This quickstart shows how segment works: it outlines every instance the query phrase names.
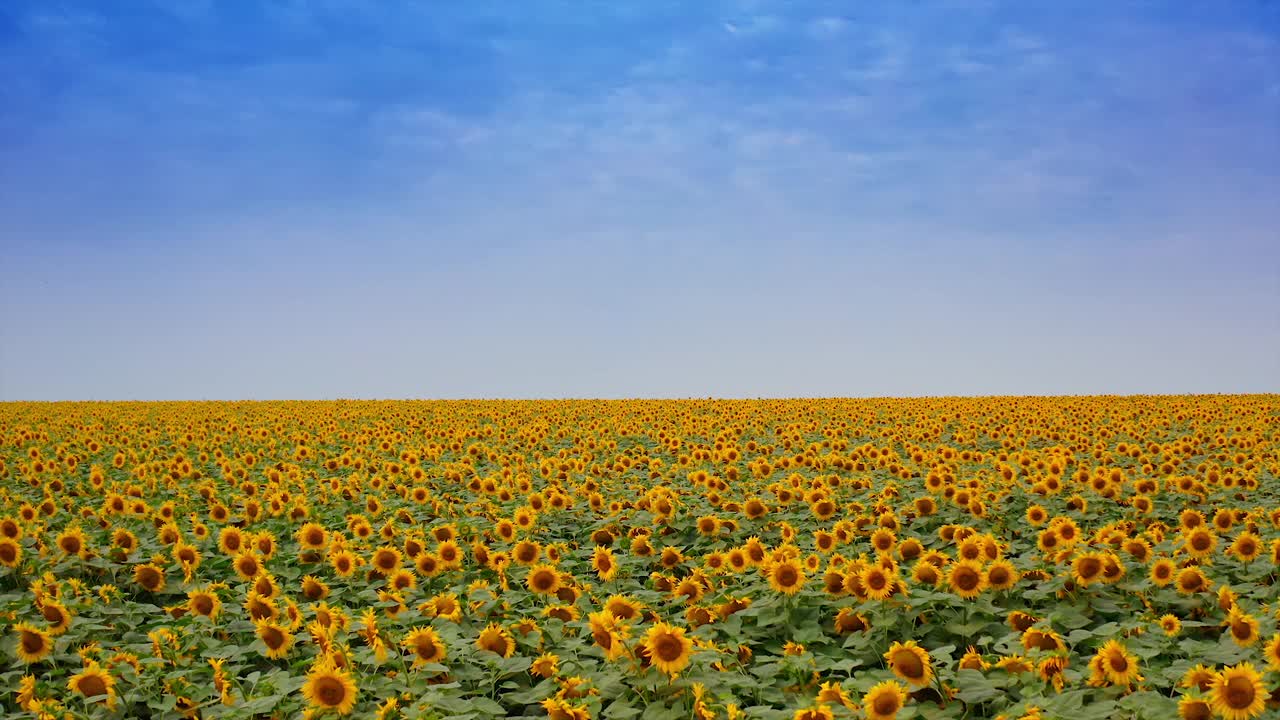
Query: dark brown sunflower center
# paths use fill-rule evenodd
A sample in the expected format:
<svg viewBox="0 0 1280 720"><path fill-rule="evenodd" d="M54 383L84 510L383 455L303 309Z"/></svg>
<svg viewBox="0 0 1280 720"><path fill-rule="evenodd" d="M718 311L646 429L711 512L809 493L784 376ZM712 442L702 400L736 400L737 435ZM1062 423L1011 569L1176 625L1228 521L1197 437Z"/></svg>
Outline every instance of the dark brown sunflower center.
<svg viewBox="0 0 1280 720"><path fill-rule="evenodd" d="M42 652L45 647L45 638L37 633L24 630L21 634L21 643L23 650L29 654L36 654Z"/></svg>
<svg viewBox="0 0 1280 720"><path fill-rule="evenodd" d="M317 679L315 687L315 695L321 704L330 707L336 707L342 704L346 698L347 691L345 686L339 679L332 677L322 677Z"/></svg>
<svg viewBox="0 0 1280 720"><path fill-rule="evenodd" d="M284 634L278 628L272 627L266 627L263 631L261 637L265 645L273 650L278 649L284 645L285 641Z"/></svg>
<svg viewBox="0 0 1280 720"><path fill-rule="evenodd" d="M683 645L678 638L673 635L668 634L659 636L654 643L654 652L658 659L664 662L672 662L678 660L681 656L683 652Z"/></svg>
<svg viewBox="0 0 1280 720"><path fill-rule="evenodd" d="M77 683L77 689L84 697L93 697L107 695L108 691L105 680L101 677L95 674L86 676L79 679Z"/></svg>
<svg viewBox="0 0 1280 720"><path fill-rule="evenodd" d="M1252 682L1248 678L1242 677L1233 677L1226 683L1225 698L1227 703L1233 710L1242 710L1251 706L1255 698L1255 689Z"/></svg>
<svg viewBox="0 0 1280 720"><path fill-rule="evenodd" d="M924 673L924 666L919 657L914 653L904 650L896 653L893 658L893 665L903 676L914 679L923 677Z"/></svg>
<svg viewBox="0 0 1280 720"><path fill-rule="evenodd" d="M877 696L872 703L877 714L885 716L890 716L897 712L899 708L899 700L895 695L884 693Z"/></svg>

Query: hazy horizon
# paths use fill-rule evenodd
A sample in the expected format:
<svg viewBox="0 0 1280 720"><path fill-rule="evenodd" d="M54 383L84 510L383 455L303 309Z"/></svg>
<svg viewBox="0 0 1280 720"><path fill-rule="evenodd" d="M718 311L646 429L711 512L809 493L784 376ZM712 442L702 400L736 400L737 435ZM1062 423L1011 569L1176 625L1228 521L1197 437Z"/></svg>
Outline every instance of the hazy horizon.
<svg viewBox="0 0 1280 720"><path fill-rule="evenodd" d="M857 6L754 0L683 5L466 4L429 7L407 2L140 3L124 9L18 0L0 12L0 248L0 400L425 398L892 397L1280 392L1280 4L1107 3L1068 7L980 1Z"/></svg>

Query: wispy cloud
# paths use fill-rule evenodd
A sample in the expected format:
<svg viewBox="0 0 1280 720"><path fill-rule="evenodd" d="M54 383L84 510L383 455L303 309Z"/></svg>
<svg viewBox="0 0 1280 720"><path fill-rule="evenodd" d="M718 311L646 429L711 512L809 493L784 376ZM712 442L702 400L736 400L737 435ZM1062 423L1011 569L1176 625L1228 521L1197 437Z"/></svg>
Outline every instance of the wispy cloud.
<svg viewBox="0 0 1280 720"><path fill-rule="evenodd" d="M617 312L635 314L619 287L674 314L677 303L648 289L688 295L724 314L718 296L770 314L752 283L802 296L831 314L815 316L835 327L852 315L846 299L795 278L814 275L833 285L875 267L878 293L857 297L868 304L902 289L927 302L961 304L1034 324L1031 310L1003 308L1001 294L971 276L1074 297L1076 281L1116 303L1131 282L1153 297L1179 282L1223 286L1255 300L1273 287L1277 248L1264 231L1280 223L1273 199L1280 190L1280 42L1264 7L1111 4L1072 8L1011 3L862 4L839 16L820 3L771 1L696 4L559 4L280 2L236 6L193 0L120 15L94 3L17 3L0 35L0 97L0 238L42 269L68 257L124 277L147 256L200 268L210 238L221 238L246 288L267 288L265 267L298 268L292 291L305 292L310 277L338 284L433 265L529 292L569 317L596 292ZM0 300L19 301L43 269L3 291ZM936 322L925 310L899 309L895 318L907 324ZM377 297L388 307L419 301L386 286ZM1089 331L1083 315L1057 310L1078 339ZM1065 247L1106 255L1104 263L1074 262ZM1236 317L1256 331L1267 318L1252 309ZM536 286L523 271L557 279L558 289ZM1056 279L1062 267L1085 279Z"/></svg>

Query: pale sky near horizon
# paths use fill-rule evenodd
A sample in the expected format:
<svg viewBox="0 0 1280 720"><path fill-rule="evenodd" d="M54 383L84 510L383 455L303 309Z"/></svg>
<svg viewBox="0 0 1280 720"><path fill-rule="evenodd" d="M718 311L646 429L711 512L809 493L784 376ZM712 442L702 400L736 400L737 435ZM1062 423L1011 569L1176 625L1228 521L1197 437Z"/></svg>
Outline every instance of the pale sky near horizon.
<svg viewBox="0 0 1280 720"><path fill-rule="evenodd" d="M1259 1L1067 3L964 2L860 3L752 0L681 3L264 1L172 0L118 4L16 0L0 10L0 400L399 397L727 397L1280 392L1280 4Z"/></svg>

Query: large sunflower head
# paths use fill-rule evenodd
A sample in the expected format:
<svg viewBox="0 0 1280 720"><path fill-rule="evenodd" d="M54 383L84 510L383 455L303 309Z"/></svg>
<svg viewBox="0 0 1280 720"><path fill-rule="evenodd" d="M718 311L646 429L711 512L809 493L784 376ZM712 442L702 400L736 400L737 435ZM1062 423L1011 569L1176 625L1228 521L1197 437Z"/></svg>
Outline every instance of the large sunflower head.
<svg viewBox="0 0 1280 720"><path fill-rule="evenodd" d="M414 667L429 663L440 663L447 657L447 651L437 632L431 627L419 627L409 632L402 641L403 646L410 650L414 659Z"/></svg>
<svg viewBox="0 0 1280 720"><path fill-rule="evenodd" d="M643 644L652 665L669 676L675 676L689 664L693 645L692 640L686 636L684 628L674 626L664 622L658 622L646 632Z"/></svg>
<svg viewBox="0 0 1280 720"><path fill-rule="evenodd" d="M907 698L907 688L895 681L890 680L877 684L867 691L863 699L863 708L869 720L894 720L904 705Z"/></svg>
<svg viewBox="0 0 1280 720"><path fill-rule="evenodd" d="M492 652L504 658L511 656L515 648L514 640L508 630L495 623L491 623L481 632L476 642L476 647L481 650Z"/></svg>
<svg viewBox="0 0 1280 720"><path fill-rule="evenodd" d="M153 593L162 591L166 584L166 580L163 568L153 563L149 563L135 566L133 575L136 583L146 590Z"/></svg>
<svg viewBox="0 0 1280 720"><path fill-rule="evenodd" d="M608 609L588 614L588 622L594 643L604 652L606 659L611 661L624 655L627 649L624 643L624 634L626 626L621 624Z"/></svg>
<svg viewBox="0 0 1280 720"><path fill-rule="evenodd" d="M18 541L13 538L7 537L0 537L0 565L10 568L15 568L21 562L22 554L22 548Z"/></svg>
<svg viewBox="0 0 1280 720"><path fill-rule="evenodd" d="M336 667L330 662L320 662L308 674L302 690L304 696L312 707L321 710L333 710L342 715L349 714L353 709L358 693L356 683L346 670Z"/></svg>
<svg viewBox="0 0 1280 720"><path fill-rule="evenodd" d="M221 602L217 595L210 589L194 589L188 592L187 610L192 614L209 618L216 618L221 611Z"/></svg>
<svg viewBox="0 0 1280 720"><path fill-rule="evenodd" d="M894 675L916 687L922 687L927 685L932 681L933 671L929 654L922 648L916 645L915 640L909 640L905 643L895 641L884 655L884 657Z"/></svg>
<svg viewBox="0 0 1280 720"><path fill-rule="evenodd" d="M51 653L53 648L53 639L47 631L27 623L18 623L13 626L13 631L17 634L18 638L15 650L20 660L25 663L30 664L41 661Z"/></svg>
<svg viewBox="0 0 1280 720"><path fill-rule="evenodd" d="M1259 623L1257 619L1241 610L1238 606L1232 606L1226 621L1232 640L1241 647L1248 647L1254 645L1259 640Z"/></svg>
<svg viewBox="0 0 1280 720"><path fill-rule="evenodd" d="M1248 720L1258 716L1265 710L1268 693L1263 684L1261 676L1251 663L1243 663L1226 668L1219 673L1210 690L1210 702L1214 713L1225 720Z"/></svg>
<svg viewBox="0 0 1280 720"><path fill-rule="evenodd" d="M81 671L70 678L67 685L67 689L87 699L98 698L98 702L104 702L110 707L114 707L116 701L115 680L111 674L96 663L91 661Z"/></svg>
<svg viewBox="0 0 1280 720"><path fill-rule="evenodd" d="M773 563L766 569L769 585L775 591L789 595L793 595L799 592L803 587L805 580L803 569L799 563L792 559L788 559Z"/></svg>
<svg viewBox="0 0 1280 720"><path fill-rule="evenodd" d="M1097 653L1098 663L1107 680L1113 685L1126 686L1141 680L1137 658L1127 650L1125 646L1113 639L1106 642Z"/></svg>
<svg viewBox="0 0 1280 720"><path fill-rule="evenodd" d="M986 578L980 565L971 561L962 561L953 564L948 571L946 579L948 585L952 592L964 599L971 599L977 597L986 586Z"/></svg>
<svg viewBox="0 0 1280 720"><path fill-rule="evenodd" d="M532 593L548 595L556 593L560 588L561 584L560 573L554 566L547 564L536 564L531 567L526 579L526 586Z"/></svg>
<svg viewBox="0 0 1280 720"><path fill-rule="evenodd" d="M277 659L287 655L294 642L294 637L288 628L271 619L266 619L255 622L256 635L265 647L265 654L268 658Z"/></svg>

